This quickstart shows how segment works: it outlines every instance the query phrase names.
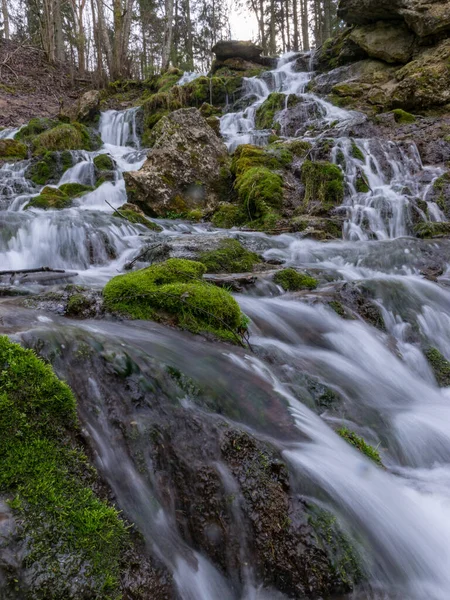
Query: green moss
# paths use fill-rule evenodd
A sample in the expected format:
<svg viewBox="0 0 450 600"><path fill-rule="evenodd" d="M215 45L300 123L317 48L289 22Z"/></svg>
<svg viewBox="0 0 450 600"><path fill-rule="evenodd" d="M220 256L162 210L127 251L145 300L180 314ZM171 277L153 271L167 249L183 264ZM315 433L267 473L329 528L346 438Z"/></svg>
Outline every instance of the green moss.
<svg viewBox="0 0 450 600"><path fill-rule="evenodd" d="M23 143L19 141L11 139L0 139L0 160L22 160L26 159L28 154L28 150L27 146Z"/></svg>
<svg viewBox="0 0 450 600"><path fill-rule="evenodd" d="M93 191L94 188L91 186L85 185L78 183L67 183L61 185L58 189L64 194L71 198L71 199L79 197L89 192Z"/></svg>
<svg viewBox="0 0 450 600"><path fill-rule="evenodd" d="M49 583L40 584L40 598L68 597L72 582L67 577L66 564L69 559L78 561L73 573L82 578L83 591L91 597L119 599L119 559L126 536L126 531L115 510L96 497L91 488L95 485L95 472L89 465L86 457L73 440L78 428L75 400L68 386L57 379L50 367L37 358L34 353L10 342L6 337L0 337L0 492L12 498L10 504L21 526L19 531L25 540L28 549L27 566L45 575Z"/></svg>
<svg viewBox="0 0 450 600"><path fill-rule="evenodd" d="M336 431L341 437L356 448L379 466L382 466L382 462L378 450L365 442L365 440L354 432L345 427L342 427Z"/></svg>
<svg viewBox="0 0 450 600"><path fill-rule="evenodd" d="M357 192L362 193L368 193L370 190L366 177L361 173L359 173L356 179L355 185Z"/></svg>
<svg viewBox="0 0 450 600"><path fill-rule="evenodd" d="M424 353L433 371L437 381L440 387L450 387L450 362L435 348L428 348Z"/></svg>
<svg viewBox="0 0 450 600"><path fill-rule="evenodd" d="M314 203L320 203L315 212L328 211L341 204L344 198L344 177L340 168L333 164L326 162L315 162L307 160L303 163L301 177L305 187L305 204L309 207L313 207Z"/></svg>
<svg viewBox="0 0 450 600"><path fill-rule="evenodd" d="M166 92L173 88L177 83L181 77L183 73L180 69L175 68L171 67L166 71L157 79L156 84L158 91L162 92Z"/></svg>
<svg viewBox="0 0 450 600"><path fill-rule="evenodd" d="M241 207L235 204L227 203L221 203L212 218L212 222L214 226L221 228L226 228L226 229L241 225L243 225L245 221L245 217Z"/></svg>
<svg viewBox="0 0 450 600"><path fill-rule="evenodd" d="M421 222L414 227L414 231L417 237L425 239L426 238L441 237L450 235L450 222Z"/></svg>
<svg viewBox="0 0 450 600"><path fill-rule="evenodd" d="M276 92L272 92L267 98L257 109L255 117L255 125L257 129L273 129L278 131L280 127L280 124L275 122L275 117L277 113L284 109L286 101L286 95Z"/></svg>
<svg viewBox="0 0 450 600"><path fill-rule="evenodd" d="M245 213L249 216L249 220L260 218L269 211L270 207L275 208L281 207L283 196L283 181L281 176L264 167L252 167L236 179L235 186L239 198L243 204Z"/></svg>
<svg viewBox="0 0 450 600"><path fill-rule="evenodd" d="M202 220L203 216L203 211L200 209L194 209L190 211L186 214L186 218L191 221L198 222Z"/></svg>
<svg viewBox="0 0 450 600"><path fill-rule="evenodd" d="M53 128L58 125L58 121L45 118L34 118L25 126L21 128L15 137L16 140L20 140L25 142L29 142L35 137L43 132Z"/></svg>
<svg viewBox="0 0 450 600"><path fill-rule="evenodd" d="M97 149L101 144L101 139L84 125L79 123L61 124L40 134L32 140L33 154L38 155L43 154L48 151L74 150L81 149L89 151Z"/></svg>
<svg viewBox="0 0 450 600"><path fill-rule="evenodd" d="M413 115L401 109L396 109L391 112L395 115L394 116L396 123L400 124L404 124L413 123L416 121L416 117Z"/></svg>
<svg viewBox="0 0 450 600"><path fill-rule="evenodd" d="M301 158L305 158L311 150L312 146L309 142L302 140L298 139L293 141L283 142L283 147L290 151L294 156Z"/></svg>
<svg viewBox="0 0 450 600"><path fill-rule="evenodd" d="M46 186L39 195L31 198L25 209L36 208L47 210L48 209L62 209L70 207L72 203L72 199L60 189Z"/></svg>
<svg viewBox="0 0 450 600"><path fill-rule="evenodd" d="M275 170L281 169L292 162L292 152L288 149L279 144L274 144L267 148L250 145L241 145L234 152L231 166L231 170L234 175L238 177L243 174L249 169L253 167L264 167Z"/></svg>
<svg viewBox="0 0 450 600"><path fill-rule="evenodd" d="M93 158L94 165L98 171L113 171L115 166L113 160L110 155L106 154L101 154Z"/></svg>
<svg viewBox="0 0 450 600"><path fill-rule="evenodd" d="M315 289L319 282L314 278L308 275L298 272L292 268L287 268L277 272L274 277L274 282L282 287L286 291L297 291L305 289Z"/></svg>
<svg viewBox="0 0 450 600"><path fill-rule="evenodd" d="M168 261L131 273L113 278L105 287L103 293L106 307L112 311L128 315L133 318L161 320L169 318L179 326L195 333L210 332L221 338L235 343L239 340L245 323L245 319L233 297L225 290L209 284L201 280L206 268L202 263L181 259L169 259Z"/></svg>
<svg viewBox="0 0 450 600"><path fill-rule="evenodd" d="M343 318L347 318L347 313L342 303L338 301L329 301L328 305L337 315Z"/></svg>
<svg viewBox="0 0 450 600"><path fill-rule="evenodd" d="M354 141L352 141L351 148L351 153L352 157L359 160L363 162L365 161L365 157L364 154Z"/></svg>
<svg viewBox="0 0 450 600"><path fill-rule="evenodd" d="M162 228L157 224L147 219L144 215L139 212L121 207L119 208L120 214L117 212L112 213L114 217L125 219L134 224L139 224L143 225L149 229L158 232L162 231Z"/></svg>
<svg viewBox="0 0 450 600"><path fill-rule="evenodd" d="M56 183L65 171L72 166L72 157L69 151L65 151L61 152L46 152L41 160L29 167L26 172L26 176L37 185L45 185L49 183Z"/></svg>
<svg viewBox="0 0 450 600"><path fill-rule="evenodd" d="M66 315L71 316L81 316L86 309L90 308L91 302L82 293L76 293L71 295L68 301L66 311Z"/></svg>
<svg viewBox="0 0 450 600"><path fill-rule="evenodd" d="M239 273L252 271L254 266L261 261L256 253L248 251L238 240L231 239L221 241L218 249L204 252L199 256L199 261L204 264L208 273Z"/></svg>

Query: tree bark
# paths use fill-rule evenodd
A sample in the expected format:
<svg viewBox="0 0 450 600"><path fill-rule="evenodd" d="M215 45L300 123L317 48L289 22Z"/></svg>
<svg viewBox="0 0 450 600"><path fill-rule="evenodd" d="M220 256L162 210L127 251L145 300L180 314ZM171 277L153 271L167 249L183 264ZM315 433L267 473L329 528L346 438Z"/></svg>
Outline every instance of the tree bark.
<svg viewBox="0 0 450 600"><path fill-rule="evenodd" d="M161 63L162 70L166 70L169 66L172 45L173 31L173 22L174 4L174 0L165 0L165 17L164 40Z"/></svg>
<svg viewBox="0 0 450 600"><path fill-rule="evenodd" d="M8 9L7 0L2 0L2 5L3 27L3 34L5 39L8 40L10 39L10 35L9 16Z"/></svg>

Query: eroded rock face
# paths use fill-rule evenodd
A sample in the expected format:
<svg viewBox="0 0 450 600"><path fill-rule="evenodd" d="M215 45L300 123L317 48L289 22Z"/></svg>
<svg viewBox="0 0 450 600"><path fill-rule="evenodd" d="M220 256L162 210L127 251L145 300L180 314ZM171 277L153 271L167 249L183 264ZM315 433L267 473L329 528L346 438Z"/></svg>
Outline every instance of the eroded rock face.
<svg viewBox="0 0 450 600"><path fill-rule="evenodd" d="M374 24L370 24L356 27L350 34L350 39L363 49L370 57L382 60L389 63L406 63L411 59L414 45L414 36L406 26L397 24L380 21Z"/></svg>
<svg viewBox="0 0 450 600"><path fill-rule="evenodd" d="M338 14L346 23L360 25L383 20L404 21L413 32L420 37L424 37L437 34L450 29L450 5L447 0L341 0L339 5Z"/></svg>
<svg viewBox="0 0 450 600"><path fill-rule="evenodd" d="M140 171L124 173L129 200L151 216L164 216L171 212L179 214L192 209L210 209L219 202L221 194L221 180L227 176L228 154L225 144L218 137L196 108L178 110L161 119L152 133L153 148Z"/></svg>
<svg viewBox="0 0 450 600"><path fill-rule="evenodd" d="M100 92L97 90L91 90L83 94L78 101L76 109L76 113L75 117L77 121L82 122L92 122L99 116L100 112Z"/></svg>

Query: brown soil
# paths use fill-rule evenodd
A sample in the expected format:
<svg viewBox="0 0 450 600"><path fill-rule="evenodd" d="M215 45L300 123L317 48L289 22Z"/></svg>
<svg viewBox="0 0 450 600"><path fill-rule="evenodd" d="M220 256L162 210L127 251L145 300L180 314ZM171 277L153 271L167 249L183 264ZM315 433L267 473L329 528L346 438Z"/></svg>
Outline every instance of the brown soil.
<svg viewBox="0 0 450 600"><path fill-rule="evenodd" d="M60 63L50 64L47 60L43 51L34 47L0 39L0 126L5 127L17 126L25 123L34 117L56 116L62 109L65 113L81 93L91 86L89 80L79 80L76 75L68 64Z"/></svg>

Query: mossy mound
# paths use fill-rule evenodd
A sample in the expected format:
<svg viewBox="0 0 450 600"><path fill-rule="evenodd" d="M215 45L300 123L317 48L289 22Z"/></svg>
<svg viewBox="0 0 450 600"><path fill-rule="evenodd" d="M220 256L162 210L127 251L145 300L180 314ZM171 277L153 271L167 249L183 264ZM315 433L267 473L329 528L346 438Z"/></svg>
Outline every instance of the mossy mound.
<svg viewBox="0 0 450 600"><path fill-rule="evenodd" d="M356 448L379 466L382 466L381 458L377 449L370 445L366 443L364 439L346 427L342 427L337 430L337 432L340 436Z"/></svg>
<svg viewBox="0 0 450 600"><path fill-rule="evenodd" d="M10 342L6 337L0 337L0 492L11 498L10 505L18 519L20 535L26 543L26 564L35 574L30 584L33 588L33 595L28 596L26 592L20 597L49 598L75 597L77 589L85 597L117 599L121 597L119 580L120 556L126 537L126 530L115 509L96 497L92 489L96 484L96 475L84 454L74 440L78 427L75 400L68 386L57 379L51 368L36 357L34 353Z"/></svg>
<svg viewBox="0 0 450 600"><path fill-rule="evenodd" d="M57 183L65 171L73 165L72 157L70 151L64 151L62 152L46 152L42 158L37 162L29 167L26 172L26 176L37 185L45 185L51 183Z"/></svg>
<svg viewBox="0 0 450 600"><path fill-rule="evenodd" d="M363 162L365 161L365 157L363 152L354 141L352 141L351 148L351 153L352 157L359 160Z"/></svg>
<svg viewBox="0 0 450 600"><path fill-rule="evenodd" d="M160 226L146 218L143 212L136 206L130 203L126 203L113 213L113 216L124 219L134 224L139 224L143 225L149 229L158 232L162 231L162 228Z"/></svg>
<svg viewBox="0 0 450 600"><path fill-rule="evenodd" d="M183 73L180 69L172 67L166 71L157 79L156 84L156 88L161 92L166 92L173 88L178 82L183 74Z"/></svg>
<svg viewBox="0 0 450 600"><path fill-rule="evenodd" d="M342 203L344 196L344 177L343 173L339 167L331 163L325 162L315 162L306 160L302 166L301 179L305 186L305 196L304 201L308 211L312 214L321 214L326 213Z"/></svg>
<svg viewBox="0 0 450 600"><path fill-rule="evenodd" d="M425 355L432 369L439 386L442 387L450 387L450 362L435 348L430 348L425 351Z"/></svg>
<svg viewBox="0 0 450 600"><path fill-rule="evenodd" d="M26 159L28 154L28 150L27 145L19 141L11 139L0 139L0 160L22 160Z"/></svg>
<svg viewBox="0 0 450 600"><path fill-rule="evenodd" d="M47 118L35 118L30 120L28 124L20 129L18 133L16 134L15 139L25 142L28 142L43 132L56 127L59 123L58 121Z"/></svg>
<svg viewBox="0 0 450 600"><path fill-rule="evenodd" d="M396 123L400 124L404 124L413 123L416 121L416 117L410 113L407 112L401 109L394 109L392 112L394 116Z"/></svg>
<svg viewBox="0 0 450 600"><path fill-rule="evenodd" d="M282 287L286 291L299 291L305 289L315 289L318 284L318 280L306 274L300 273L291 267L277 272L274 277L274 282Z"/></svg>
<svg viewBox="0 0 450 600"><path fill-rule="evenodd" d="M267 214L271 208L277 209L281 208L283 196L283 180L281 176L265 167L253 167L248 170L236 180L235 187L239 197L244 206L244 210L248 215L250 221L261 218Z"/></svg>
<svg viewBox="0 0 450 600"><path fill-rule="evenodd" d="M93 191L94 187L78 183L67 183L61 185L58 189L64 194L68 196L72 199L82 196L87 193Z"/></svg>
<svg viewBox="0 0 450 600"><path fill-rule="evenodd" d="M195 333L210 332L218 337L235 343L240 341L240 336L245 329L246 320L234 298L225 290L206 283L201 279L207 268L201 263L183 259L170 259L165 262L131 273L113 278L106 286L103 291L106 309L137 319L169 320L181 327Z"/></svg>
<svg viewBox="0 0 450 600"><path fill-rule="evenodd" d="M252 271L254 266L261 261L256 253L248 251L239 241L232 239L227 239L220 242L219 248L202 253L199 258L199 261L204 264L208 273L239 273Z"/></svg>
<svg viewBox="0 0 450 600"><path fill-rule="evenodd" d="M115 167L114 159L108 154L104 153L94 157L93 162L96 169L101 172L104 171L113 171Z"/></svg>
<svg viewBox="0 0 450 600"><path fill-rule="evenodd" d="M312 147L311 143L303 140L297 139L299 140L294 140L286 141L279 144L286 150L290 152L293 156L301 158L305 158L309 153ZM273 144L273 147L277 147L277 144Z"/></svg>
<svg viewBox="0 0 450 600"><path fill-rule="evenodd" d="M255 117L255 125L257 129L271 129L279 132L280 128L280 124L274 121L276 114L285 108L286 98L284 94L277 92L272 92L267 98L257 109Z"/></svg>
<svg viewBox="0 0 450 600"><path fill-rule="evenodd" d="M31 198L25 209L34 208L47 210L52 209L64 209L70 207L72 203L72 198L61 190L60 189L47 186L41 191L39 195Z"/></svg>
<svg viewBox="0 0 450 600"><path fill-rule="evenodd" d="M365 176L361 171L357 176L355 183L355 187L357 192L360 193L367 193L371 190L370 189L368 182Z"/></svg>
<svg viewBox="0 0 450 600"><path fill-rule="evenodd" d="M438 237L442 237L450 235L450 222L421 222L414 227L414 231L417 237L424 239L429 238Z"/></svg>
<svg viewBox="0 0 450 600"><path fill-rule="evenodd" d="M37 135L32 141L32 148L35 155L43 154L48 151L77 150L85 150L90 151L98 149L101 145L101 141L98 135L84 125L79 123L73 123L71 124L60 124Z"/></svg>
<svg viewBox="0 0 450 600"><path fill-rule="evenodd" d="M291 226L293 231L303 233L311 238L321 240L342 238L342 220L338 218L330 218L303 215L299 216L295 216L291 221Z"/></svg>
<svg viewBox="0 0 450 600"><path fill-rule="evenodd" d="M243 225L245 222L245 216L243 212L242 207L231 203L223 203L219 205L218 210L214 214L212 218L212 224L216 227L228 229L237 226Z"/></svg>

